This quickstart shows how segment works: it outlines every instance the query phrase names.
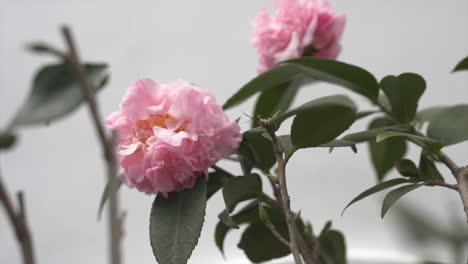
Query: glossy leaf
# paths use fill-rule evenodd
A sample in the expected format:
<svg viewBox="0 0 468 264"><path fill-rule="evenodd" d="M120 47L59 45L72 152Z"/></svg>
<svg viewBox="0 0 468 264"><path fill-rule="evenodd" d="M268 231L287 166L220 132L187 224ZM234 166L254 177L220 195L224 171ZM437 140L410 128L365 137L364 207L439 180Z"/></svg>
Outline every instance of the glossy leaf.
<svg viewBox="0 0 468 264"><path fill-rule="evenodd" d="M239 229L239 227L235 221L232 218L229 213L227 209L225 209L218 215L218 219L224 224L231 228L235 229Z"/></svg>
<svg viewBox="0 0 468 264"><path fill-rule="evenodd" d="M296 67L306 76L317 80L339 85L349 89L368 98L372 101L376 101L378 94L378 85L377 81L373 75L367 71L359 67L339 61L322 59L311 57L304 57L290 60L281 63L284 65L291 65Z"/></svg>
<svg viewBox="0 0 468 264"><path fill-rule="evenodd" d="M232 212L236 205L241 202L247 200L259 197L262 192L262 182L258 174L253 173L253 174L238 177L234 177L228 180L224 185L222 190L224 199L228 212Z"/></svg>
<svg viewBox="0 0 468 264"><path fill-rule="evenodd" d="M291 156L296 150L297 152L297 147L293 146L292 142L291 137L290 135L283 135L277 137L279 143L283 151L286 155L287 156Z"/></svg>
<svg viewBox="0 0 468 264"><path fill-rule="evenodd" d="M369 147L371 158L372 164L376 172L377 177L378 181L382 181L387 173L393 168L396 161L402 158L405 154L407 149L407 145L406 141L402 138L393 138L383 142L377 142L372 139L369 143ZM377 129L373 131L377 131L379 128L391 126L394 123L386 118L377 118L372 121L369 126L369 130ZM376 137L382 133L391 133L388 131L383 131L376 134Z"/></svg>
<svg viewBox="0 0 468 264"><path fill-rule="evenodd" d="M468 70L468 57L465 57L464 59L459 62L453 70L452 72L455 72L464 70Z"/></svg>
<svg viewBox="0 0 468 264"><path fill-rule="evenodd" d="M415 131L413 127L409 125L388 125L390 126L386 126L375 128L371 128L365 131L353 133L347 135L341 138L343 139L341 140L354 142L356 143L360 143L368 141L375 141L377 135L380 133L387 131L395 131L410 132ZM377 125L377 124L370 126L372 127ZM377 118L380 119L382 118Z"/></svg>
<svg viewBox="0 0 468 264"><path fill-rule="evenodd" d="M439 151L443 146L443 143L439 141L433 140L427 137L423 136L419 136L408 133L403 132L391 131L387 131L385 132L379 133L376 138L376 142L378 143L389 139L390 138L399 137L403 137L411 140L417 144L435 152Z"/></svg>
<svg viewBox="0 0 468 264"><path fill-rule="evenodd" d="M277 240L277 239L263 222L259 221L250 224L243 233L240 241L238 247L243 250L251 262L258 263L282 257L290 254L290 250L283 244ZM268 217L270 221L276 228L280 234L288 240L288 231L286 222L281 212L271 208L265 208L268 213Z"/></svg>
<svg viewBox="0 0 468 264"><path fill-rule="evenodd" d="M291 111L297 113L291 128L291 138L294 146L301 148L314 147L329 142L334 139L350 127L354 121L356 116L356 108L350 99L344 96L331 96L318 99L310 102L302 106L295 110Z"/></svg>
<svg viewBox="0 0 468 264"><path fill-rule="evenodd" d="M427 134L431 139L437 140L443 142L445 146L456 144L468 140L468 105L459 105L447 108L443 110L433 118L428 127Z"/></svg>
<svg viewBox="0 0 468 264"><path fill-rule="evenodd" d="M257 117L264 118L269 118L278 113L287 111L291 105L298 91L304 80L298 77L298 78L290 82L285 83L281 84L277 87L262 92L256 102L253 117L255 117L252 123L253 127L259 126L257 119Z"/></svg>
<svg viewBox="0 0 468 264"><path fill-rule="evenodd" d="M169 193L167 199L161 195L157 196L152 206L150 220L150 240L154 255L159 264L186 264L198 242L204 220L207 195L205 177L198 177L196 184L193 189L188 189L178 192Z"/></svg>
<svg viewBox="0 0 468 264"><path fill-rule="evenodd" d="M261 133L257 132L253 132L251 130L243 133L243 140L246 148L244 152L250 152L252 160L250 162L253 166L261 169L267 171L276 163L276 158L273 151L273 146L270 140L264 137Z"/></svg>
<svg viewBox="0 0 468 264"><path fill-rule="evenodd" d="M384 199L382 207L381 217L383 218L388 211L401 197L410 192L422 186L424 184L409 184L411 185L406 185L395 189L388 193Z"/></svg>
<svg viewBox="0 0 468 264"><path fill-rule="evenodd" d="M227 100L223 106L223 109L226 110L235 106L241 103L257 93L280 86L282 84L287 83L301 76L300 72L295 68L288 65L280 65L272 69L259 75L246 84Z"/></svg>
<svg viewBox="0 0 468 264"><path fill-rule="evenodd" d="M234 177L233 175L225 171L217 170L213 171L208 174L207 189L207 199L211 198L216 192L222 188L225 182Z"/></svg>
<svg viewBox="0 0 468 264"><path fill-rule="evenodd" d="M343 209L342 214L343 215L346 209L353 204L371 195L381 191L388 188L401 184L408 183L409 181L408 179L398 178L394 179L393 179L383 182L382 182L368 189L361 193L357 196Z"/></svg>
<svg viewBox="0 0 468 264"><path fill-rule="evenodd" d="M76 109L84 99L79 83L75 77L70 72L67 65L63 64L47 65L38 71L34 79L32 89L28 97L10 124L9 129L19 126L42 123L47 124L57 119L62 117ZM96 91L103 86L108 78L108 72L107 65L103 64L84 64L86 76Z"/></svg>
<svg viewBox="0 0 468 264"><path fill-rule="evenodd" d="M419 177L419 171L414 162L408 159L401 159L396 162L395 166L400 175L408 177Z"/></svg>
<svg viewBox="0 0 468 264"><path fill-rule="evenodd" d="M241 225L247 223L254 222L259 220L258 199L248 204L242 209L237 213L230 217L237 225ZM223 255L224 253L224 242L227 235L232 228L224 223L220 222L216 225L215 232L215 239L216 245Z"/></svg>
<svg viewBox="0 0 468 264"><path fill-rule="evenodd" d="M427 157L424 152L423 152L420 157L419 168L418 166L419 172L419 173L424 180L429 181L441 182L445 182L445 180L442 175L437 168L434 162Z"/></svg>
<svg viewBox="0 0 468 264"><path fill-rule="evenodd" d="M391 113L396 119L402 123L409 123L414 119L418 106L418 102L426 87L425 80L419 75L412 73L404 73L398 76L385 76L380 83L381 87L391 104Z"/></svg>
<svg viewBox="0 0 468 264"><path fill-rule="evenodd" d="M422 125L427 122L430 122L435 119L437 115L441 113L444 109L448 108L444 106L436 106L432 107L426 108L417 113L416 117L416 121Z"/></svg>

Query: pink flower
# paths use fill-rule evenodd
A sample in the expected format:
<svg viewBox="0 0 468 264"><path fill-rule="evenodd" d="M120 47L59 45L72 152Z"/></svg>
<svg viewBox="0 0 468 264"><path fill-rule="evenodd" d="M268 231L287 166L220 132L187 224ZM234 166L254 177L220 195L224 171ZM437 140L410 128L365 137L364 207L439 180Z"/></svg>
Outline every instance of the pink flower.
<svg viewBox="0 0 468 264"><path fill-rule="evenodd" d="M106 121L107 126L118 131L118 152L120 163L124 171L121 175L122 181L131 187L135 187L140 191L147 193L161 193L165 195L169 192L182 190L193 187L197 178L202 175L214 164L219 160L227 157L235 152L241 140L240 128L236 122L228 119L221 107L216 101L212 93L202 90L193 84L181 80L168 84L161 84L148 79L140 79L133 82L128 89L120 106L120 110L109 116Z"/></svg>
<svg viewBox="0 0 468 264"><path fill-rule="evenodd" d="M311 56L329 59L336 59L341 50L340 40L345 26L346 18L344 13L336 13L330 9L328 2L320 0L277 0L274 15L270 16L265 9L261 10L252 23L251 41L260 54L258 72L261 73L270 69L280 62L289 59L305 56Z"/></svg>

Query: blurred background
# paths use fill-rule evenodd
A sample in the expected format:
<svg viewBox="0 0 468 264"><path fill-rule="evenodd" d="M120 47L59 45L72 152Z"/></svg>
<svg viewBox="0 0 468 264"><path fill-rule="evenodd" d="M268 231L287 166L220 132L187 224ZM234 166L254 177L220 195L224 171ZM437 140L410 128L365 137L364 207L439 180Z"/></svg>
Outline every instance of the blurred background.
<svg viewBox="0 0 468 264"><path fill-rule="evenodd" d="M101 112L106 116L116 109L129 83L139 77L148 77L164 82L184 78L212 91L222 103L241 86L256 75L257 54L249 42L250 22L262 7L272 8L273 1L230 1L208 0L177 1L43 0L0 0L0 128L5 126L27 95L33 75L40 65L53 60L49 57L33 55L25 51L24 44L36 40L43 40L63 47L59 26L64 23L72 26L83 60L110 63L111 81L99 95ZM12 151L3 152L0 158L2 174L11 192L22 189L26 192L29 220L32 227L39 263L107 263L106 221L97 222L96 217L100 197L105 184L105 172L98 143L86 108L82 107L69 117L47 127L34 127L21 130L19 142ZM376 182L366 145L358 145L358 155L346 149L338 149L331 154L325 149L304 150L295 155L288 167L288 176L293 209L301 209L301 215L312 222L318 231L328 219L346 234L349 256L381 257L389 261L419 256L452 264L456 246L447 238L422 237L406 229L408 221L424 221L415 225L457 234L466 232L463 210L457 193L439 188L423 188L403 198L404 209L390 211L384 221L380 217L381 194L356 204L341 218L341 210L356 195ZM427 79L428 87L421 101L421 107L468 102L468 74L449 74L456 63L468 54L468 1L404 0L332 0L333 8L347 13L348 19L343 42L343 51L339 59L368 69L377 77L410 71L419 73ZM125 222L124 254L126 263L154 263L148 235L148 217L153 198L123 186L120 193L123 209L128 212ZM190 263L248 263L247 259L236 246L240 232L232 232L226 242L226 261L215 247L213 236L218 213L225 207L219 192L208 204L206 221L201 238ZM0 264L20 263L19 251L3 210L0 210ZM329 94L348 94L346 90L323 84L301 89L295 104ZM252 112L254 99L227 112L231 118L241 117L240 125L246 130L249 126L247 114ZM468 142L446 149L457 163L467 165ZM371 106L361 98L351 95L363 110ZM227 162L219 163L227 169L239 172L237 165ZM361 130L368 124L364 121L352 126L353 131ZM418 156L416 149L411 147L408 156L414 158ZM448 170L441 168L451 182Z"/></svg>

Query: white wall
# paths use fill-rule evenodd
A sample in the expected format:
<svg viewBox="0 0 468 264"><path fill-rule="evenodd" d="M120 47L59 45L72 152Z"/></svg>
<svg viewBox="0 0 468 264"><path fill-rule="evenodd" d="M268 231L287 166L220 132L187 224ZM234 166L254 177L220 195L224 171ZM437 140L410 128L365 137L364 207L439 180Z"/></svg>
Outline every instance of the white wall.
<svg viewBox="0 0 468 264"><path fill-rule="evenodd" d="M256 55L248 40L250 21L261 7L271 6L272 1L229 1L209 0L187 1L116 1L0 0L0 127L4 126L27 94L34 71L50 58L31 55L24 51L23 45L32 40L46 40L62 47L58 26L63 23L71 25L79 42L82 57L89 60L110 62L112 74L110 85L99 95L102 111L106 116L116 108L128 84L137 77L146 76L165 82L184 78L214 92L222 103L239 87L255 75ZM67 119L50 126L23 130L17 148L1 155L1 171L11 190L25 189L29 214L40 263L106 263L105 221L95 222L98 202L104 183L104 172L98 144L86 110L82 108ZM421 102L422 106L468 102L468 75L462 73L454 75L448 74L455 63L468 54L468 1L402 0L369 0L335 1L332 5L348 14L348 24L343 42L344 48L341 59L367 68L379 78L389 73L397 74L407 71L419 72L426 77L428 88ZM294 157L289 166L289 184L294 206L319 229L327 219L333 219L336 226L345 231L350 251L377 251L410 253L412 249L399 242L391 212L385 220L380 220L380 195L352 207L342 219L339 215L344 205L355 195L375 182L365 145L360 147L357 156L347 150L339 150L330 155L324 150L306 150ZM124 187L122 193L123 207L129 212L125 224L126 233L124 245L126 263L154 263L148 239L148 217L152 198ZM406 200L430 212L436 222L449 224L448 207L454 207L462 220L463 215L456 193L433 188L409 194ZM218 195L209 202L206 224L191 263L223 263L223 258L215 247L212 236L218 213L222 207L222 198ZM0 263L20 263L17 246L4 214L0 209ZM333 93L348 93L340 89L323 84L302 90L297 104L309 99ZM227 239L227 261L246 260L242 252L235 247L239 232ZM467 143L447 149L457 162L466 163ZM251 111L253 99L228 113L233 119ZM442 261L448 252L432 251ZM361 98L353 96L363 108L370 107ZM230 163L225 163L226 168L239 169ZM354 130L363 129L363 123L354 126ZM241 120L245 129L249 125Z"/></svg>

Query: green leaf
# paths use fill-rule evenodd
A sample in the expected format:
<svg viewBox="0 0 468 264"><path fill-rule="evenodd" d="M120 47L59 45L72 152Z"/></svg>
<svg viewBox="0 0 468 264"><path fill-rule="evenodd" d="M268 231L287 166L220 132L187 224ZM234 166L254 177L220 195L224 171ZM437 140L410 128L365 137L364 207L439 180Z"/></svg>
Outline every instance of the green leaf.
<svg viewBox="0 0 468 264"><path fill-rule="evenodd" d="M287 83L291 81L300 76L300 72L296 68L286 65L280 65L272 69L259 75L246 84L227 100L223 107L224 111L241 103L246 100L250 97L258 92L260 92L277 87L282 84Z"/></svg>
<svg viewBox="0 0 468 264"><path fill-rule="evenodd" d="M61 64L48 65L40 69L36 75L34 80L32 89L27 99L9 125L9 129L20 126L42 123L48 123L62 117L76 109L84 99L79 83L70 72L67 65ZM86 76L96 91L103 86L108 78L108 72L107 65L103 64L84 64Z"/></svg>
<svg viewBox="0 0 468 264"><path fill-rule="evenodd" d="M246 175L250 173L252 169L255 164L255 160L254 155L251 150L246 138L244 136L243 139L238 148L237 153L238 158L243 174Z"/></svg>
<svg viewBox="0 0 468 264"><path fill-rule="evenodd" d="M337 148L344 147L350 147L354 153L357 153L357 147L355 146L356 144L355 142L338 139L335 139L331 141L320 145L316 147L321 147L330 148L330 152L332 152L333 149L339 147Z"/></svg>
<svg viewBox="0 0 468 264"><path fill-rule="evenodd" d="M326 143L334 139L350 127L354 121L356 116L356 109L353 102L345 96L330 96L314 100L300 107L285 114L285 116L289 116L292 114L297 114L293 121L291 129L291 137L293 145L300 148L313 147ZM280 120L284 118L280 116Z"/></svg>
<svg viewBox="0 0 468 264"><path fill-rule="evenodd" d="M353 101L348 97L344 95L334 95L330 96L326 96L308 102L304 104L285 113L278 115L271 119L271 124L279 128L280 124L290 117L306 112L311 111L315 111L323 109L327 109L331 107L351 109L354 110L354 115L355 117L356 107Z"/></svg>
<svg viewBox="0 0 468 264"><path fill-rule="evenodd" d="M468 57L466 57L461 61L459 62L453 70L452 72L455 72L464 70L468 70Z"/></svg>
<svg viewBox="0 0 468 264"><path fill-rule="evenodd" d="M229 227L235 229L239 229L239 227L236 222L232 219L227 209L225 209L218 215L218 219L223 223Z"/></svg>
<svg viewBox="0 0 468 264"><path fill-rule="evenodd" d="M403 196L408 193L424 185L422 184L410 184L395 189L388 193L384 199L382 207L381 217L384 218L385 215L388 211L395 203L397 201Z"/></svg>
<svg viewBox="0 0 468 264"><path fill-rule="evenodd" d="M100 220L104 206L106 202L112 194L116 193L120 188L122 184L121 180L119 179L120 178L114 177L108 181L102 194L99 206L98 213L98 220Z"/></svg>
<svg viewBox="0 0 468 264"><path fill-rule="evenodd" d="M386 126L375 128L370 129L365 131L353 133L347 135L342 138L342 140L349 141L357 143L360 143L368 141L375 141L377 135L382 132L389 131L394 131L411 132L415 131L413 127L409 125L393 125L389 126ZM372 122L376 122L375 120L371 122L371 127L379 125L381 121L377 124L372 125ZM385 119L383 118L377 118L376 120Z"/></svg>
<svg viewBox="0 0 468 264"><path fill-rule="evenodd" d="M264 223L260 221L257 221L250 224L244 232L238 245L239 248L243 250L251 262L256 263L267 261L273 259L282 257L290 254L290 250L276 238ZM272 208L264 207L267 211L269 220L276 228L281 235L287 239L288 239L288 231L286 222L280 210Z"/></svg>
<svg viewBox="0 0 468 264"><path fill-rule="evenodd" d="M445 182L445 180L442 175L437 168L434 162L432 161L427 157L425 152L423 151L421 154L420 158L419 167L419 173L424 180L429 181L441 182Z"/></svg>
<svg viewBox="0 0 468 264"><path fill-rule="evenodd" d="M259 197L262 192L262 182L259 175L255 173L249 175L231 178L225 183L222 190L224 199L228 212L232 212L237 204L243 201Z"/></svg>
<svg viewBox="0 0 468 264"><path fill-rule="evenodd" d="M370 110L368 111L360 111L356 113L356 120L362 119L373 114L378 113L380 112L376 110Z"/></svg>
<svg viewBox="0 0 468 264"><path fill-rule="evenodd" d="M303 78L298 78L290 82L280 84L279 86L265 91L260 95L256 102L253 116L254 118L252 124L254 128L260 125L257 120L257 117L266 118L271 118L274 114L287 111L291 105L299 89L304 82Z"/></svg>
<svg viewBox="0 0 468 264"><path fill-rule="evenodd" d="M415 135L403 132L391 131L387 131L385 132L379 133L376 138L376 142L378 143L386 140L390 138L399 137L404 137L411 140L417 144L434 152L438 152L443 146L443 143L439 141L433 140L427 137Z"/></svg>
<svg viewBox="0 0 468 264"><path fill-rule="evenodd" d="M402 158L405 154L407 149L407 145L406 141L402 138L393 138L383 142L369 141L369 147L372 164L376 172L378 181L382 181L387 173L393 168L396 161ZM370 123L369 127L370 131L377 131L381 128L390 127L394 123L388 119L384 117L375 119ZM392 131L383 131L372 135L376 137L382 133L389 133Z"/></svg>
<svg viewBox="0 0 468 264"><path fill-rule="evenodd" d="M319 244L320 248L319 255L319 264L347 264L346 257L346 245L344 237L342 233L336 230L330 229L332 230L328 230L321 235Z"/></svg>
<svg viewBox="0 0 468 264"><path fill-rule="evenodd" d="M428 127L427 134L430 138L443 142L445 146L456 144L468 140L468 105L467 104L463 105L458 105L451 107L449 107L443 110L433 118Z"/></svg>
<svg viewBox="0 0 468 264"><path fill-rule="evenodd" d="M0 132L0 150L7 149L11 148L15 143L17 139L17 136L14 134L10 132Z"/></svg>
<svg viewBox="0 0 468 264"><path fill-rule="evenodd" d="M397 179L393 179L383 182L382 182L368 189L361 193L357 196L343 209L342 214L343 215L346 209L353 204L373 194L381 191L388 188L401 184L411 182L407 179L401 178L395 178Z"/></svg>
<svg viewBox="0 0 468 264"><path fill-rule="evenodd" d="M297 151L297 149L292 143L291 136L289 135L281 135L283 136L278 136L277 139L282 149L286 155L288 157L292 156L295 151Z"/></svg>
<svg viewBox="0 0 468 264"><path fill-rule="evenodd" d="M180 192L175 192L169 193L167 199L160 195L157 196L152 206L150 220L150 240L154 255L159 264L186 264L198 242L204 220L207 194L205 177L198 177L196 184L193 189L186 189Z"/></svg>
<svg viewBox="0 0 468 264"><path fill-rule="evenodd" d="M356 66L335 60L329 60L310 57L304 57L290 60L281 63L284 65L292 66L296 67L306 76L317 80L339 85L349 89L368 98L372 101L376 100L378 96L378 85L377 81L373 75L367 71Z"/></svg>
<svg viewBox="0 0 468 264"><path fill-rule="evenodd" d="M395 166L400 175L408 177L419 177L420 175L418 169L414 163L414 162L408 159L401 159L396 162Z"/></svg>
<svg viewBox="0 0 468 264"><path fill-rule="evenodd" d="M266 138L260 133L255 131L249 130L243 134L243 140L246 147L248 151L244 149L244 155L249 151L253 160L249 161L253 166L265 171L268 171L276 162L276 158L273 150L273 146L270 140Z"/></svg>
<svg viewBox="0 0 468 264"><path fill-rule="evenodd" d="M208 174L207 189L207 199L211 198L218 190L222 188L225 182L234 177L233 175L225 171L215 169L215 171Z"/></svg>
<svg viewBox="0 0 468 264"><path fill-rule="evenodd" d="M231 219L238 225L257 221L259 220L258 201L259 200L255 200L247 205L235 215L231 216ZM224 256L224 242L227 235L232 228L224 223L219 221L215 229L215 239L216 245Z"/></svg>
<svg viewBox="0 0 468 264"><path fill-rule="evenodd" d="M392 114L396 119L402 123L410 123L414 118L417 110L418 102L426 87L425 80L419 75L412 73L404 73L398 76L386 76L381 80L380 85L385 94L389 100L392 107Z"/></svg>

